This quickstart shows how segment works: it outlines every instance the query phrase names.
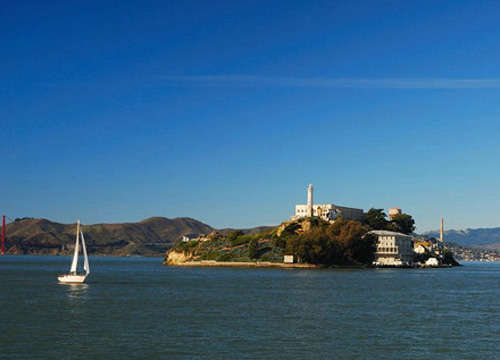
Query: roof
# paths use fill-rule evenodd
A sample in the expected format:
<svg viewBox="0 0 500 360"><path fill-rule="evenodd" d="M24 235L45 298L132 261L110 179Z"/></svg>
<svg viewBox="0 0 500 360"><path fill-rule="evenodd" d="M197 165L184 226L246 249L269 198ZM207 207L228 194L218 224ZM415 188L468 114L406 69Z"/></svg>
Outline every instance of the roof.
<svg viewBox="0 0 500 360"><path fill-rule="evenodd" d="M386 230L373 230L368 233L373 234L381 236L396 236L411 237L410 235L402 234L404 233L390 231Z"/></svg>
<svg viewBox="0 0 500 360"><path fill-rule="evenodd" d="M429 247L431 244L430 242L426 241L418 241L415 243L418 247L418 245L421 245L425 247Z"/></svg>

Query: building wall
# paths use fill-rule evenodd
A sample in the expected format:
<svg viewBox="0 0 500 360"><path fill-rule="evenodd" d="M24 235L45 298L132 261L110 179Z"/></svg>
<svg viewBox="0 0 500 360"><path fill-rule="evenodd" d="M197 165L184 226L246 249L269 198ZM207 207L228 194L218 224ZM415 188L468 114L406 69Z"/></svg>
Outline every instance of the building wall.
<svg viewBox="0 0 500 360"><path fill-rule="evenodd" d="M414 255L412 238L403 234L398 235L395 233L393 234L378 235L377 248L375 256L375 265L384 265L395 266L412 265Z"/></svg>
<svg viewBox="0 0 500 360"><path fill-rule="evenodd" d="M351 208L339 206L332 204L313 204L313 216L317 216L321 217L326 220L331 220L335 219L340 214L344 219L361 220L363 219L364 213L362 209ZM298 218L307 216L308 206L306 205L295 205L295 218Z"/></svg>
<svg viewBox="0 0 500 360"><path fill-rule="evenodd" d="M313 204L313 216L319 216L327 220L333 219L336 217L333 204ZM295 215L297 218L304 217L308 215L308 205L296 205L295 210Z"/></svg>
<svg viewBox="0 0 500 360"><path fill-rule="evenodd" d="M345 219L349 219L361 221L362 219L363 221L364 213L362 209L338 206L334 206L337 210L337 212L340 212L341 216Z"/></svg>

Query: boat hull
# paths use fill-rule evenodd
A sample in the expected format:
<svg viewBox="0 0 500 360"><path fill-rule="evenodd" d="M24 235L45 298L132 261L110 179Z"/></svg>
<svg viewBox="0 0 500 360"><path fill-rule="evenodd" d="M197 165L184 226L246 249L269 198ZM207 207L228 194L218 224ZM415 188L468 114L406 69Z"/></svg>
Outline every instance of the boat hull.
<svg viewBox="0 0 500 360"><path fill-rule="evenodd" d="M75 275L68 274L64 275L58 276L58 281L62 283L76 284L83 283L84 283L85 279L86 279L87 275Z"/></svg>

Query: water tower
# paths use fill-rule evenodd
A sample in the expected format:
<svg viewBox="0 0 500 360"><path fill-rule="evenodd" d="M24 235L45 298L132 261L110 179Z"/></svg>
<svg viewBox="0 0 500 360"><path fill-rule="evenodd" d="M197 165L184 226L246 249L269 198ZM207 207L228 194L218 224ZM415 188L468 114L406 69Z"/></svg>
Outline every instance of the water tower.
<svg viewBox="0 0 500 360"><path fill-rule="evenodd" d="M393 220L395 216L403 214L402 213L402 209L398 207L391 207L393 208L389 209L389 216L390 220Z"/></svg>

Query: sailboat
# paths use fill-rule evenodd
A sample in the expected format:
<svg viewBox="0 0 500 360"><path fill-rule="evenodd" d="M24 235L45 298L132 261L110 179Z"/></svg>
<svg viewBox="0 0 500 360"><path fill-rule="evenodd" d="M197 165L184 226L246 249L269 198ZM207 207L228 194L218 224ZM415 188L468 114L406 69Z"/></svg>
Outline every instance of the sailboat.
<svg viewBox="0 0 500 360"><path fill-rule="evenodd" d="M90 272L89 264L88 259L83 233L80 229L80 220L78 220L77 225L76 238L74 252L69 274L62 275L58 276L59 282L64 283L69 283L73 284L78 283L83 283ZM81 237L81 245L83 250L84 260L84 267L85 274L78 274L77 271L79 255L80 239Z"/></svg>

